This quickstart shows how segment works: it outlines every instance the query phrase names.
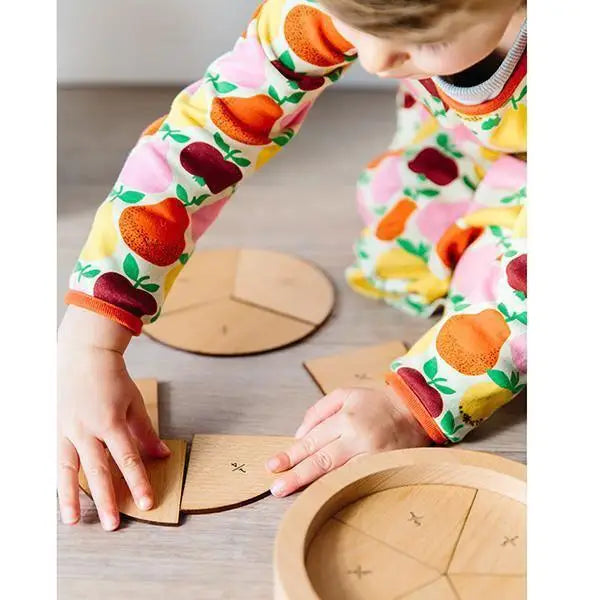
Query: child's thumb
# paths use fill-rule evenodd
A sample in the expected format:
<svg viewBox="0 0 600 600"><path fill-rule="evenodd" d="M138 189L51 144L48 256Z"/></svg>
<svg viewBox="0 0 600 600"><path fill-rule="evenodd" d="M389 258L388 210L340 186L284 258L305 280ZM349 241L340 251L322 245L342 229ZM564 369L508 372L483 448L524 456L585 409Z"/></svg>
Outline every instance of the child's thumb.
<svg viewBox="0 0 600 600"><path fill-rule="evenodd" d="M170 451L167 445L159 438L152 425L152 423L141 398L133 400L129 408L127 419L129 428L132 434L138 442L141 453L153 457L165 457L169 455Z"/></svg>

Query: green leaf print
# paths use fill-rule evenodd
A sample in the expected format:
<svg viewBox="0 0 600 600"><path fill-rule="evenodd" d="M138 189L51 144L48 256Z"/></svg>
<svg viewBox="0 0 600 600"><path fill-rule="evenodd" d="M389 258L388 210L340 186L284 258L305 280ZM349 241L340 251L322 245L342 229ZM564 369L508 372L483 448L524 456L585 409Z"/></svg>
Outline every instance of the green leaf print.
<svg viewBox="0 0 600 600"><path fill-rule="evenodd" d="M515 99L515 103L517 103L521 101L527 93L527 85L525 85L522 90L518 97Z"/></svg>
<svg viewBox="0 0 600 600"><path fill-rule="evenodd" d="M230 152L230 148L223 138L220 133L216 132L213 137L214 137L215 142L220 149L226 154Z"/></svg>
<svg viewBox="0 0 600 600"><path fill-rule="evenodd" d="M282 102L282 101L273 85L270 85L268 89L268 95L279 104L283 103Z"/></svg>
<svg viewBox="0 0 600 600"><path fill-rule="evenodd" d="M112 190L110 200L111 202L118 198L119 199L126 203L131 204L137 203L145 197L145 194L143 193L131 190L127 191L124 191L124 186L121 185L118 191L116 188Z"/></svg>
<svg viewBox="0 0 600 600"><path fill-rule="evenodd" d="M434 356L423 365L423 370L424 372L430 380L434 379L438 371L437 358Z"/></svg>
<svg viewBox="0 0 600 600"><path fill-rule="evenodd" d="M510 380L506 374L499 370L492 369L487 371L488 375L493 382L500 387L512 391L513 387Z"/></svg>
<svg viewBox="0 0 600 600"><path fill-rule="evenodd" d="M422 195L428 197L434 197L440 194L439 190L433 189L417 189L416 191L417 195Z"/></svg>
<svg viewBox="0 0 600 600"><path fill-rule="evenodd" d="M517 253L517 251L510 249L512 250L510 250L503 254L506 258L510 258L516 255Z"/></svg>
<svg viewBox="0 0 600 600"><path fill-rule="evenodd" d="M397 244L407 252L416 256L427 262L429 253L429 247L421 242L416 246L409 240L398 238L396 241Z"/></svg>
<svg viewBox="0 0 600 600"><path fill-rule="evenodd" d="M227 82L213 82L213 85L216 91L221 94L226 94L237 89L237 85Z"/></svg>
<svg viewBox="0 0 600 600"><path fill-rule="evenodd" d="M157 284L150 283L148 284L140 284L140 287L149 292L155 292L161 287Z"/></svg>
<svg viewBox="0 0 600 600"><path fill-rule="evenodd" d="M502 230L499 226L495 225L490 225L489 228L492 234L496 237L504 238Z"/></svg>
<svg viewBox="0 0 600 600"><path fill-rule="evenodd" d="M159 317L161 313L162 309L162 307L160 307L156 314L150 319L150 323L154 323Z"/></svg>
<svg viewBox="0 0 600 600"><path fill-rule="evenodd" d="M179 258L180 263L185 265L188 261L190 256L188 253L182 253Z"/></svg>
<svg viewBox="0 0 600 600"><path fill-rule="evenodd" d="M514 295L520 299L520 300L525 301L526 297L525 293L523 291L515 290L513 291Z"/></svg>
<svg viewBox="0 0 600 600"><path fill-rule="evenodd" d="M182 185L178 184L176 187L176 194L177 198L181 200L184 204L188 204L188 194L184 187Z"/></svg>
<svg viewBox="0 0 600 600"><path fill-rule="evenodd" d="M280 55L279 60L285 67L292 71L296 70L295 69L295 66L292 58L288 49L282 54Z"/></svg>
<svg viewBox="0 0 600 600"><path fill-rule="evenodd" d="M515 318L517 320L523 324L527 325L528 323L527 312L523 312L516 315Z"/></svg>
<svg viewBox="0 0 600 600"><path fill-rule="evenodd" d="M455 394L456 392L455 390L451 388L437 383L433 383L434 387L440 392L443 394L448 395Z"/></svg>
<svg viewBox="0 0 600 600"><path fill-rule="evenodd" d="M510 316L509 312L504 303L500 303L497 307L498 309L505 317L510 318Z"/></svg>
<svg viewBox="0 0 600 600"><path fill-rule="evenodd" d="M251 161L243 157L232 157L232 161L238 165L238 166L245 167L249 166L251 163Z"/></svg>
<svg viewBox="0 0 600 600"><path fill-rule="evenodd" d="M500 116L497 115L495 116L487 119L482 123L481 128L486 131L491 129L499 125L500 121L501 121Z"/></svg>
<svg viewBox="0 0 600 600"><path fill-rule="evenodd" d="M305 96L305 92L296 92L284 98L284 102L289 102L295 104L299 103L304 97Z"/></svg>
<svg viewBox="0 0 600 600"><path fill-rule="evenodd" d="M332 82L336 81L340 78L343 71L344 70L340 67L325 76Z"/></svg>
<svg viewBox="0 0 600 600"><path fill-rule="evenodd" d="M123 265L123 269L125 273L129 278L135 282L137 282L139 277L139 268L137 263L135 259L131 254L127 254L124 260Z"/></svg>
<svg viewBox="0 0 600 600"><path fill-rule="evenodd" d="M471 190L474 191L476 191L476 185L471 181L467 175L464 175L462 178L463 183Z"/></svg>
<svg viewBox="0 0 600 600"><path fill-rule="evenodd" d="M179 143L184 143L189 141L190 137L183 134L177 133L171 133L170 136L172 139Z"/></svg>
<svg viewBox="0 0 600 600"><path fill-rule="evenodd" d="M82 276L86 278L92 278L96 276L100 273L100 269L94 269L86 271L81 270L80 276Z"/></svg>
<svg viewBox="0 0 600 600"><path fill-rule="evenodd" d="M454 417L449 409L444 415L440 422L440 425L442 429L447 436L450 436L460 429L463 425L461 424L456 427Z"/></svg>
<svg viewBox="0 0 600 600"><path fill-rule="evenodd" d="M414 300L407 296L403 299L406 305L411 308L416 312L420 314L424 311L425 307L424 305Z"/></svg>

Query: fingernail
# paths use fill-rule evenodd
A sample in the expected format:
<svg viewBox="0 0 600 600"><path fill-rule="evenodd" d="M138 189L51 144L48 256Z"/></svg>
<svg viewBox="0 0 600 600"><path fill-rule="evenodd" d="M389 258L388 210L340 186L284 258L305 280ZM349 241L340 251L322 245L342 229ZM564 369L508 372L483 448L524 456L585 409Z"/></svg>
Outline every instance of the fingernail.
<svg viewBox="0 0 600 600"><path fill-rule="evenodd" d="M276 496L280 496L283 495L285 488L285 483L283 479L279 479L275 481L270 490L272 494Z"/></svg>
<svg viewBox="0 0 600 600"><path fill-rule="evenodd" d="M297 430L294 436L297 440L298 439L304 436L305 432L305 426L303 425L301 425Z"/></svg>
<svg viewBox="0 0 600 600"><path fill-rule="evenodd" d="M104 515L101 517L101 521L103 528L107 531L112 531L118 527L118 520L114 516L108 515Z"/></svg>
<svg viewBox="0 0 600 600"><path fill-rule="evenodd" d="M62 512L62 519L64 524L71 525L77 523L79 519L79 517L74 509L70 508L64 508Z"/></svg>
<svg viewBox="0 0 600 600"><path fill-rule="evenodd" d="M142 496L138 499L137 503L140 509L144 510L148 510L150 509L152 505L152 501L150 497L146 495Z"/></svg>
<svg viewBox="0 0 600 600"><path fill-rule="evenodd" d="M162 441L160 441L159 446L159 448L162 454L166 456L167 455L169 455L171 451L170 450L166 443Z"/></svg>
<svg viewBox="0 0 600 600"><path fill-rule="evenodd" d="M276 457L272 457L267 461L266 465L269 470L273 472L274 472L278 469L280 465L280 460Z"/></svg>

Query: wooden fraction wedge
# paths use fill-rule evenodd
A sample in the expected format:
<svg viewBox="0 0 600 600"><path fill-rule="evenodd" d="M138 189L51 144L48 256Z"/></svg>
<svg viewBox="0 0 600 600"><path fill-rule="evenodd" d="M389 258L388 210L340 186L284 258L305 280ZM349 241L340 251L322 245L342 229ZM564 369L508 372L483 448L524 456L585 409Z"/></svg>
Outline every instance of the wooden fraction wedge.
<svg viewBox="0 0 600 600"><path fill-rule="evenodd" d="M524 505L505 496L486 490L478 490L448 570L449 574L526 575L526 509Z"/></svg>
<svg viewBox="0 0 600 600"><path fill-rule="evenodd" d="M291 437L271 436L216 435L194 435L188 466L181 507L182 511L195 513L220 511L239 506L263 496L269 492L270 487L276 476L266 469L265 462L272 454L283 450L294 441Z"/></svg>
<svg viewBox="0 0 600 600"><path fill-rule="evenodd" d="M147 511L140 510L135 504L125 481L119 469L112 458L109 459L112 478L118 506L120 513L134 519L155 524L168 525L177 525L179 521L180 506L186 453L186 442L182 440L164 440L171 451L171 455L164 459L145 459L144 463L154 494L155 499L153 508ZM84 473L80 470L80 484L85 493L90 495L89 487Z"/></svg>
<svg viewBox="0 0 600 600"><path fill-rule="evenodd" d="M313 586L320 600L357 600L390 599L399 597L436 580L441 575L435 570L430 568L351 527L336 520L329 520L320 530L309 546L305 564Z"/></svg>
<svg viewBox="0 0 600 600"><path fill-rule="evenodd" d="M330 313L334 302L334 291L331 283L324 273L309 263L290 255L269 251L253 249L242 249L239 255L235 285L233 292L234 298L316 325L322 323Z"/></svg>
<svg viewBox="0 0 600 600"><path fill-rule="evenodd" d="M460 600L526 600L526 576L465 575L452 574L448 576Z"/></svg>
<svg viewBox="0 0 600 600"><path fill-rule="evenodd" d="M312 325L227 298L214 303L202 305L196 309L164 315L153 324L146 327L146 331L152 338L183 350L216 356L233 355L245 355L275 349L301 339L312 333L314 329Z"/></svg>
<svg viewBox="0 0 600 600"><path fill-rule="evenodd" d="M406 348L401 341L391 341L386 343L367 347L336 355L312 359L304 362L304 366L317 384L323 393L327 394L340 387L372 387L384 389L386 385L384 378L392 361L397 357L406 353Z"/></svg>
<svg viewBox="0 0 600 600"><path fill-rule="evenodd" d="M135 382L142 395L144 402L144 404L156 433L160 435L159 426L158 399L158 384L157 380L148 378L149 379L137 379Z"/></svg>
<svg viewBox="0 0 600 600"><path fill-rule="evenodd" d="M222 249L220 250L207 250L195 253L186 264L169 293L162 310L161 317L212 302L228 299L231 295L235 281L239 249Z"/></svg>
<svg viewBox="0 0 600 600"><path fill-rule="evenodd" d="M154 339L173 347L206 355L244 355L264 352L289 345L313 333L331 313L334 303L334 289L328 278L316 267L298 258L276 252L248 249L226 249L200 252L193 255L171 290L164 304L160 318L144 327L144 332Z"/></svg>
<svg viewBox="0 0 600 600"><path fill-rule="evenodd" d="M403 552L441 572L445 572L451 556L461 533L464 523L475 496L475 490L471 488L440 485L415 485L395 488L372 494L348 506L336 514L335 518Z"/></svg>

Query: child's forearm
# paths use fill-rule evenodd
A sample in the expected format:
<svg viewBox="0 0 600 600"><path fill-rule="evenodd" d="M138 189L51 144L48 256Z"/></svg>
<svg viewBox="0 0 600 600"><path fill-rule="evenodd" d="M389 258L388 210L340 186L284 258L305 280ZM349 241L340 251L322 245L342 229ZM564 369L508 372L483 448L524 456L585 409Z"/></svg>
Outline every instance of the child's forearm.
<svg viewBox="0 0 600 600"><path fill-rule="evenodd" d="M154 123L144 134L132 151L113 189L98 211L91 232L71 277L66 302L105 315L138 336L143 325L158 318L164 301L173 282L194 250L195 241L210 225L242 179L259 168L294 137L313 102L327 86L337 79L355 57L354 49L335 30L331 20L315 3L302 0L267 0L256 12L247 30L232 51L213 62L202 79L184 90L175 98L168 116Z"/></svg>

